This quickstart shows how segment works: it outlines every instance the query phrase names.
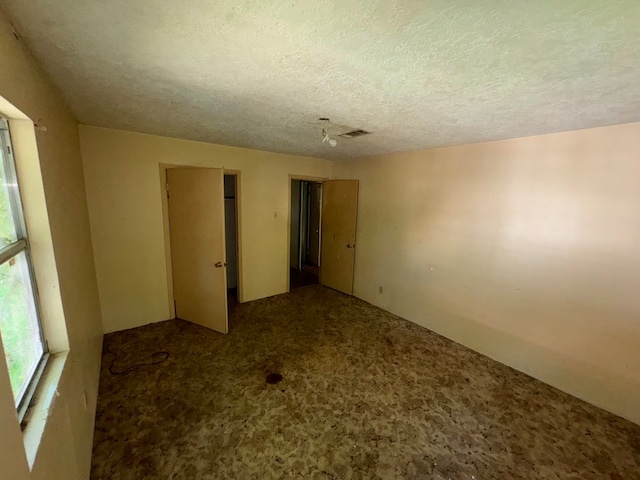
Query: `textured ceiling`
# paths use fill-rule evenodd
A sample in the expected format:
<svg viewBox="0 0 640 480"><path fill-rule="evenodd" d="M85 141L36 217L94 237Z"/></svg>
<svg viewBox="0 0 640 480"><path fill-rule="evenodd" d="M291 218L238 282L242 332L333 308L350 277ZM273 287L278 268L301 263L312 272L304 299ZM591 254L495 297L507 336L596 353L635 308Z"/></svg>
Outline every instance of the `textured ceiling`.
<svg viewBox="0 0 640 480"><path fill-rule="evenodd" d="M375 1L335 0L177 1L155 0L2 0L1 4L25 42L61 90L81 123L252 148L336 159L516 137L640 120L640 0L415 0ZM329 117L337 124L372 131L372 135L339 142L335 149L321 143L319 117Z"/></svg>

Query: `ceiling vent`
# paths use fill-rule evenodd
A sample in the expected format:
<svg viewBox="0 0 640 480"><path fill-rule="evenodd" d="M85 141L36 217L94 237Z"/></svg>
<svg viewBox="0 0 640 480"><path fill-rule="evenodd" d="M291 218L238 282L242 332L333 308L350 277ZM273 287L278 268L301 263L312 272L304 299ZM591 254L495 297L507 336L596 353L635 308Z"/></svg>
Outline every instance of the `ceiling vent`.
<svg viewBox="0 0 640 480"><path fill-rule="evenodd" d="M356 129L358 130L353 130L339 135L337 136L347 139L351 139L362 136L370 134L370 132L360 129Z"/></svg>

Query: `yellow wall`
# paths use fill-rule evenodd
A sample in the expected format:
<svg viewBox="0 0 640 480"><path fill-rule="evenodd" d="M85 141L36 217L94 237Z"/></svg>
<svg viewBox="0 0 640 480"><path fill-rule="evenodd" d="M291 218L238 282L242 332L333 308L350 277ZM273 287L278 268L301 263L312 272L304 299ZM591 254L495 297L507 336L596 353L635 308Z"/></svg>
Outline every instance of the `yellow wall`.
<svg viewBox="0 0 640 480"><path fill-rule="evenodd" d="M511 140L374 157L333 165L335 177L360 179L355 295L601 407L640 423L640 148L640 124L625 125Z"/></svg>
<svg viewBox="0 0 640 480"><path fill-rule="evenodd" d="M289 174L329 177L331 163L327 161L176 139L80 125L80 136L99 289L103 312L103 324L106 332L121 330L172 318L169 301L161 196L160 164L173 164L209 167L222 167L241 171L240 189L242 270L240 278L244 301L287 292L288 226L287 222Z"/></svg>
<svg viewBox="0 0 640 480"><path fill-rule="evenodd" d="M57 289L67 329L56 332L55 345L69 344L70 352L58 388L59 396L55 397L32 471L28 467L15 412L3 355L0 360L0 476L17 480L55 478L75 480L88 478L98 383L102 331L79 144L77 124L57 92L48 82L20 41L14 37L10 24L0 14L0 57L2 61L0 72L0 95L33 120L41 119L47 127L47 132L38 131L36 137L49 225L29 223L29 219L38 218L37 211L28 216L27 225L35 240L45 243L33 246L39 255L48 251L47 241L51 242L48 258L36 259L38 264L49 265L49 271L36 271L38 280L48 279L38 285L45 298L51 299L53 290ZM46 312L55 311L55 302L47 300ZM26 190L32 190L36 185L31 183ZM25 209L33 208L34 204L26 204ZM51 260L51 255L55 255L55 265Z"/></svg>

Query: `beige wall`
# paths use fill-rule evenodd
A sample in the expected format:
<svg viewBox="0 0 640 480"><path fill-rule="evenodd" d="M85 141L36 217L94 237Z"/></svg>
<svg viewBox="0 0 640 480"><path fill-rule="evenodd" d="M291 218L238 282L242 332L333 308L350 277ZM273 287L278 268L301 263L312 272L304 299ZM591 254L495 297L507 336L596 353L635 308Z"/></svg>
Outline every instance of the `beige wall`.
<svg viewBox="0 0 640 480"><path fill-rule="evenodd" d="M52 343L58 346L68 344L70 351L46 426L32 472L28 468L2 354L0 363L0 476L13 479L42 479L46 478L87 479L89 471L97 392L102 333L101 321L80 154L77 125L58 93L47 81L28 52L14 36L10 25L0 13L0 57L2 61L0 72L0 95L33 120L41 119L48 131L38 131L36 137L44 196L49 223L45 225L47 216L33 211L34 203L27 203L27 226L34 242L34 261L48 271L36 271L40 290L46 300L45 313L55 316L56 305L53 297L57 295L64 317L62 330L56 332ZM29 174L17 158L21 187L25 176ZM36 182L24 186L27 191L37 190ZM27 138L28 133L24 131L17 136ZM29 221L37 218L43 219L34 223Z"/></svg>
<svg viewBox="0 0 640 480"><path fill-rule="evenodd" d="M221 167L240 171L240 211L242 265L240 279L244 302L287 291L288 226L287 222L289 174L329 177L331 161L313 159L87 126L80 126L80 135L94 250L105 332L121 330L172 318L174 313L170 310L161 198L160 164L173 164L209 167Z"/></svg>
<svg viewBox="0 0 640 480"><path fill-rule="evenodd" d="M608 410L640 423L640 192L640 123L496 142L367 158L333 165L334 177L360 179L355 295Z"/></svg>

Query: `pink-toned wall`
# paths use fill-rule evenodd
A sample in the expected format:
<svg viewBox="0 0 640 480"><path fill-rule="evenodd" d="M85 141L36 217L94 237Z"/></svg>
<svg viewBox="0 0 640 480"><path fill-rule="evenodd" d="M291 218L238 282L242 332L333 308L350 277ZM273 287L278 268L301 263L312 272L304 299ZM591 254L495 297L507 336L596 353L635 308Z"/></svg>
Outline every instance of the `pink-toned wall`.
<svg viewBox="0 0 640 480"><path fill-rule="evenodd" d="M624 125L510 140L381 156L334 164L333 177L360 179L355 295L603 408L640 423L640 207L640 124Z"/></svg>

